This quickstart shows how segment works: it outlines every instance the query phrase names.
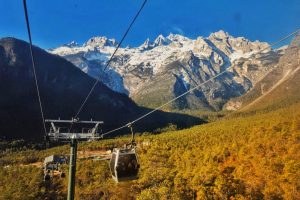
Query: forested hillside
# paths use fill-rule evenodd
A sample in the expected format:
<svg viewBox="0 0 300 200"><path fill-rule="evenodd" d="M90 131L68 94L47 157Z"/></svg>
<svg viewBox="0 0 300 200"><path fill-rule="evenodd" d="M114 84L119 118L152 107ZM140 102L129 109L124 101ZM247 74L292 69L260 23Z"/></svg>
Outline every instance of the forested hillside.
<svg viewBox="0 0 300 200"><path fill-rule="evenodd" d="M111 179L107 161L79 160L77 166L76 199L83 199L174 199L299 199L300 193L300 104L296 103L284 108L280 108L276 110L261 112L257 114L249 113L245 115L233 116L226 119L180 131L171 131L156 135L148 135L144 133L137 137L138 143L138 151L141 167L140 178L135 181L117 184ZM28 164L43 160L43 158L56 152L68 154L69 150L68 145L41 151L33 150L25 150L13 152L14 148L9 148L1 153L0 162L1 166L0 175L0 199L48 199L62 199L66 198L67 179L56 178L50 183L43 182L42 170ZM80 143L79 151L105 150L122 145L130 138L119 138L114 140L105 140L98 142Z"/></svg>

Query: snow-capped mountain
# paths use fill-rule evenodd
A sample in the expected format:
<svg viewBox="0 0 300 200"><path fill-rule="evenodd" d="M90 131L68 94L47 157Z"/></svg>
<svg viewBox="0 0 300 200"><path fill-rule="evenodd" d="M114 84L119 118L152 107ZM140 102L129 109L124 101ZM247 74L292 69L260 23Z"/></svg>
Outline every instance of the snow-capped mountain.
<svg viewBox="0 0 300 200"><path fill-rule="evenodd" d="M50 52L64 57L88 74L95 78L99 77L102 82L115 91L127 94L140 105L151 107L157 106L209 79L234 64L233 69L213 81L209 82L185 97L180 99L169 107L178 109L191 108L203 108L213 110L221 109L224 104L231 98L239 96L243 94L251 88L262 77L275 67L284 49L278 50L272 50L267 43L256 41L253 42L243 37L234 37L223 31L219 31L209 35L208 37L199 37L196 39L191 39L178 34L171 34L166 37L160 35L153 41L147 40L140 46L131 48L129 47L119 49L116 55L108 68L104 72L103 70L113 52L118 44L114 39L109 39L105 37L93 37L81 46L75 42L50 50ZM257 54L257 52L265 49L264 53ZM253 54L251 58L256 57L253 59L246 59Z"/></svg>

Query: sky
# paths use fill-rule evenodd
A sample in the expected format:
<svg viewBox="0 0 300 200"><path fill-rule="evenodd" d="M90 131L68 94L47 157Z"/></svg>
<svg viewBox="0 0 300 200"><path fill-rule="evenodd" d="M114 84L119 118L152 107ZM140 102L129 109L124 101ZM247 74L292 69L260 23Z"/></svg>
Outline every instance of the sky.
<svg viewBox="0 0 300 200"><path fill-rule="evenodd" d="M193 39L199 36L207 36L211 33L219 30L223 30L234 36L243 36L251 40L258 40L270 43L277 40L281 37L300 28L300 0L294 0L178 0L148 0L147 4L126 38L124 42L123 46L138 46L149 37L152 41L160 34L166 36L171 33L181 34ZM27 4L32 32L32 39L34 44L44 48L53 48L74 41L82 44L90 38L94 36L105 36L120 41L127 27L143 2L143 0L27 0ZM28 41L23 9L22 0L0 0L0 37L14 37Z"/></svg>

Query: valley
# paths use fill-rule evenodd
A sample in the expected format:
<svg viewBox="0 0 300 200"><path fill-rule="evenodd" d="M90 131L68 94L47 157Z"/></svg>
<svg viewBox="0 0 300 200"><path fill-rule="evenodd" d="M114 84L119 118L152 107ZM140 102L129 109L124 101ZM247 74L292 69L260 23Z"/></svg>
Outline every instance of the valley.
<svg viewBox="0 0 300 200"><path fill-rule="evenodd" d="M224 1L174 0L170 1L130 0L115 1L83 0L59 1L22 0L18 1L0 1L0 200L300 200L300 5L298 0L246 1Z"/></svg>
<svg viewBox="0 0 300 200"><path fill-rule="evenodd" d="M109 83L99 82L91 101L86 109L93 110L85 115L102 117L112 124L121 124L145 113L150 112L152 108L181 94L202 81L206 80L232 65L232 70L201 88L198 92L191 94L145 120L135 126L138 158L140 164L139 179L132 181L116 183L112 180L109 165L110 153L113 148L122 147L131 140L128 128L113 138L108 137L98 141L79 143L78 152L75 199L136 199L141 200L170 199L297 199L300 195L300 153L300 94L299 90L300 80L299 62L300 52L299 33L287 48L274 50L270 49L266 52L255 55L254 59L248 59L232 52L230 61L226 59L230 56L216 49L221 63L199 64L196 68L195 63L202 61L193 53L183 54L182 60L174 60L162 67L162 71L150 75L146 73L140 79L149 75L150 79L142 83L142 97L135 103L135 93L115 91ZM54 177L49 181L44 181L41 166L45 157L55 154L69 156L69 145L55 145L45 148L43 143L29 143L24 140L2 140L0 142L0 199L65 199L67 195L67 178ZM42 89L48 93L42 93L43 98L48 97L46 112L48 116L56 116L60 111L64 111L66 117L71 116L78 105L77 100L83 98L86 90L95 80L64 58L35 47L35 52L38 56L38 72ZM25 114L34 115L26 110L31 108L33 87L31 83L32 75L28 66L28 57L23 54L27 44L23 41L12 38L0 39L0 58L1 80L0 88L5 96L1 100L1 111L2 117L13 111L17 111L13 118L23 121ZM41 136L37 129L36 118L31 117L29 123L34 129L27 129L29 135L10 135L14 138L33 138ZM9 131L25 129L20 125L11 130L12 124L7 125L6 121L2 120L2 127ZM145 45L149 50L158 47L148 41ZM184 76L185 71L198 69L197 73ZM68 174L68 166L64 164L61 169ZM259 51L267 44L256 44ZM107 45L114 45L114 41L106 40ZM161 41L160 45L172 45ZM124 76L133 76L132 71ZM18 89L21 82L23 89ZM60 108L55 111L49 108ZM64 102L65 107L58 103ZM203 75L201 70L207 70ZM138 72L134 76L141 76Z"/></svg>

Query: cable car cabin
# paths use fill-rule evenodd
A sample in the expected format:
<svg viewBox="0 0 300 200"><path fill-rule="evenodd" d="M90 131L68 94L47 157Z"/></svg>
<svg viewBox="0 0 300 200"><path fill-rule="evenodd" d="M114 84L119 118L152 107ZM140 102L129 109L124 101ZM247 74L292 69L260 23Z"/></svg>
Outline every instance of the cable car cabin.
<svg viewBox="0 0 300 200"><path fill-rule="evenodd" d="M112 153L112 156L110 162L110 169L112 174L112 178L117 182L123 181L134 180L138 178L138 175L139 165L135 149L114 149Z"/></svg>
<svg viewBox="0 0 300 200"><path fill-rule="evenodd" d="M60 166L60 165L65 164L69 163L68 162L68 158L62 155L53 155L46 157L44 160L44 169L47 170L59 170Z"/></svg>

